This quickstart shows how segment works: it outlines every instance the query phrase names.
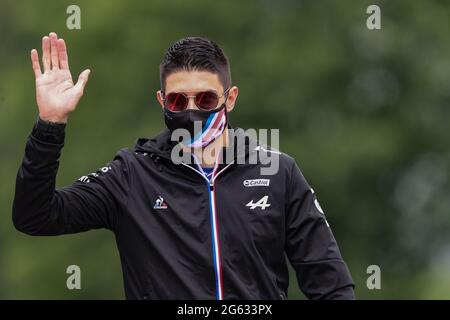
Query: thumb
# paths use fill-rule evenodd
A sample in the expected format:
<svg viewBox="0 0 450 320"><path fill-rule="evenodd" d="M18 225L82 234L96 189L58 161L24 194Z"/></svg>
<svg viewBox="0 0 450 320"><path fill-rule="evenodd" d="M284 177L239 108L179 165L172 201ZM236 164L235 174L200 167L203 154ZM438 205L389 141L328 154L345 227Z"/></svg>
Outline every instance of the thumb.
<svg viewBox="0 0 450 320"><path fill-rule="evenodd" d="M76 88L82 92L87 83L90 73L91 72L90 69L86 69L80 74L77 82L75 86Z"/></svg>

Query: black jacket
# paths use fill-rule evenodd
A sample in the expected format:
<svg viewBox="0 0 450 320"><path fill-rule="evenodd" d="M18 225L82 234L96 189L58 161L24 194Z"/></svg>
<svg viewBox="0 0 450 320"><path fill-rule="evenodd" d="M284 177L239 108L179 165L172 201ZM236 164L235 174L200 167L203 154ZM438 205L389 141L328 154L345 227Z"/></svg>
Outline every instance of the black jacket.
<svg viewBox="0 0 450 320"><path fill-rule="evenodd" d="M121 149L112 161L96 172L82 177L71 186L55 189L55 179L64 142L64 125L49 124L39 120L35 125L26 145L25 155L17 176L15 197L13 207L13 221L16 228L25 234L41 236L68 234L101 228L106 228L114 232L121 259L125 292L127 299L283 299L287 297L289 279L286 256L295 269L300 288L310 299L354 299L352 279L331 231L312 190L292 158L280 153L278 174L262 177L260 170L263 164L238 164L258 152L275 152L266 147L249 148L255 141L245 136L245 144L233 138L229 147L223 149L224 154L233 150L238 155L217 167L213 184L209 183L196 165L176 164L171 161L170 153L174 145L167 130L152 139L139 139L134 149ZM244 137L243 129L238 129L238 137Z"/></svg>

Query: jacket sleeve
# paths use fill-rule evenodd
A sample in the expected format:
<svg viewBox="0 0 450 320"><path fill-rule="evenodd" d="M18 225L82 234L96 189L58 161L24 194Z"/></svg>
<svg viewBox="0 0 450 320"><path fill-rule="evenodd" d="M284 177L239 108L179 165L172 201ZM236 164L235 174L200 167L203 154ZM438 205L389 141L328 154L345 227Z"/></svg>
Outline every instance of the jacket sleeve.
<svg viewBox="0 0 450 320"><path fill-rule="evenodd" d="M336 242L325 216L318 202L313 190L308 184L294 161L290 173L290 185L287 193L285 249L289 260L295 269L299 286L303 293L310 299L354 299L354 284L346 264L343 260Z"/></svg>
<svg viewBox="0 0 450 320"><path fill-rule="evenodd" d="M23 161L17 175L12 217L14 225L18 231L31 235L45 236L75 233L92 229L105 228L112 230L116 228L121 212L121 208L125 205L128 191L128 174L124 158L119 153L114 160L96 172L81 178L70 186L55 190L55 182L61 151L64 144L65 125L48 123L38 119L27 141Z"/></svg>

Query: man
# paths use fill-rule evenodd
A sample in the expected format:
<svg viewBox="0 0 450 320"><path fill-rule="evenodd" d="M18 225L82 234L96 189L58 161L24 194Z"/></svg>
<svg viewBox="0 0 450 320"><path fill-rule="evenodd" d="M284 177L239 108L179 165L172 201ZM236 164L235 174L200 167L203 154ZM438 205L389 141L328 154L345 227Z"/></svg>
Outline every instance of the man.
<svg viewBox="0 0 450 320"><path fill-rule="evenodd" d="M41 236L68 234L104 227L114 232L121 259L126 297L130 299L286 299L289 282L286 255L296 272L300 288L310 299L354 299L353 282L323 213L312 190L291 157L256 142L239 129L232 134L227 115L233 110L238 94L238 87L232 86L228 58L214 42L203 38L184 38L172 45L168 50L160 66L161 88L157 93L168 129L152 139L139 139L135 148L119 150L113 161L96 172L82 177L71 186L55 190L55 181L69 113L73 111L83 93L90 71L82 71L76 84L72 82L64 40L53 33L42 39L42 73L36 49L31 51L31 58L36 80L36 93L39 115L27 142L23 163L18 172L13 210L13 221L16 228L27 234ZM278 171L271 175L261 175L262 163L247 161L257 153L279 155ZM187 131L190 137L179 140L173 135L179 130ZM194 129L194 123L200 123L200 131ZM184 160L175 159L178 153Z"/></svg>

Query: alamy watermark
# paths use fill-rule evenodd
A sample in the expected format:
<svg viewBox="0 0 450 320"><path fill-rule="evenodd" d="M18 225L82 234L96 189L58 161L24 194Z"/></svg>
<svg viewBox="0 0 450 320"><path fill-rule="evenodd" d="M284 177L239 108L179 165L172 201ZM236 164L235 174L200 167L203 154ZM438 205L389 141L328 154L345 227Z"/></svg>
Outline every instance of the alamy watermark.
<svg viewBox="0 0 450 320"><path fill-rule="evenodd" d="M195 159L200 159L209 158L216 159L216 163L221 164L228 164L232 163L239 164L261 164L260 175L274 175L278 173L281 152L278 151L279 147L279 129L238 129L228 128L228 145L224 153L215 154L216 150L212 148L205 147L201 148L192 148L188 153L183 145L183 141L191 141L192 137L188 129L177 129L172 132L171 141L180 142L174 146L171 152L171 159L174 164L194 164ZM194 124L196 135L201 131L201 122L197 120ZM268 144L270 136L270 148ZM192 158L191 154L195 155Z"/></svg>
<svg viewBox="0 0 450 320"><path fill-rule="evenodd" d="M381 288L381 270L379 266L377 265L371 265L367 267L367 269L366 273L370 275L367 279L366 284L366 285L369 290L373 290L375 289L380 290Z"/></svg>
<svg viewBox="0 0 450 320"><path fill-rule="evenodd" d="M377 30L381 29L381 10L379 6L377 5L371 5L367 7L366 13L371 15L367 18L366 23L366 25L369 30Z"/></svg>
<svg viewBox="0 0 450 320"><path fill-rule="evenodd" d="M66 10L66 13L69 14L69 15L66 21L66 25L69 30L72 30L77 29L77 30L81 29L81 10L79 6L77 5L69 5Z"/></svg>
<svg viewBox="0 0 450 320"><path fill-rule="evenodd" d="M66 273L71 275L66 279L66 285L69 290L80 290L81 288L81 268L77 265L71 265L67 267L66 272Z"/></svg>

